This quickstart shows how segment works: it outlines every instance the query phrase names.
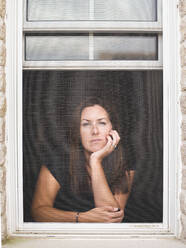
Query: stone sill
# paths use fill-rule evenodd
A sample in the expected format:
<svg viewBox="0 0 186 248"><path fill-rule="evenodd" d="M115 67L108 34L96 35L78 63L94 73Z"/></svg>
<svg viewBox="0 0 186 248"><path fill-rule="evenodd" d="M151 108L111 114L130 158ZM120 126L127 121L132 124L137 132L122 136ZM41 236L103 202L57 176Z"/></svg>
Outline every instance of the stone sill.
<svg viewBox="0 0 186 248"><path fill-rule="evenodd" d="M118 240L110 239L104 240L86 239L76 239L72 240L66 239L29 239L19 238L15 238L13 239L7 240L5 244L3 244L2 248L36 248L40 247L51 248L57 248L62 247L75 248L79 247L84 248L96 248L94 247L100 248L98 247L105 248L103 247L110 248L125 248L123 247L130 248L164 248L186 248L186 242L185 244L180 241L181 240L171 239L128 239Z"/></svg>

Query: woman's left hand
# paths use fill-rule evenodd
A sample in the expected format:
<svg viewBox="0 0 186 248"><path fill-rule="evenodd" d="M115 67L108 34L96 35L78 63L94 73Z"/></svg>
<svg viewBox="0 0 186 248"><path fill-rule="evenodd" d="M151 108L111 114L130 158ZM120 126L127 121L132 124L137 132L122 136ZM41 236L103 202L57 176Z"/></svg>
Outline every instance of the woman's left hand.
<svg viewBox="0 0 186 248"><path fill-rule="evenodd" d="M101 163L104 157L108 156L116 147L118 144L120 140L120 137L117 131L115 130L111 130L108 136L107 137L107 142L105 146L101 149L97 151L92 153L90 157L89 165L91 166L92 162L94 163L97 162Z"/></svg>

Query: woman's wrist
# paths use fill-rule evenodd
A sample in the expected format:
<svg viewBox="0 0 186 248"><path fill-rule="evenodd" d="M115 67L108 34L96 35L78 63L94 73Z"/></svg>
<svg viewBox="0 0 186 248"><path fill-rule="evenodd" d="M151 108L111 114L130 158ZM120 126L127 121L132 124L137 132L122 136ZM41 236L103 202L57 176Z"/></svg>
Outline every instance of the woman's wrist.
<svg viewBox="0 0 186 248"><path fill-rule="evenodd" d="M78 222L80 223L87 222L87 218L86 215L87 217L87 212L80 212L78 218Z"/></svg>
<svg viewBox="0 0 186 248"><path fill-rule="evenodd" d="M96 155L95 157L93 153L90 157L89 163L90 167L92 167L96 165L99 166L97 165L101 165L102 159L101 158L97 158Z"/></svg>
<svg viewBox="0 0 186 248"><path fill-rule="evenodd" d="M75 218L75 222L78 223L79 222L79 218L80 212L77 212Z"/></svg>

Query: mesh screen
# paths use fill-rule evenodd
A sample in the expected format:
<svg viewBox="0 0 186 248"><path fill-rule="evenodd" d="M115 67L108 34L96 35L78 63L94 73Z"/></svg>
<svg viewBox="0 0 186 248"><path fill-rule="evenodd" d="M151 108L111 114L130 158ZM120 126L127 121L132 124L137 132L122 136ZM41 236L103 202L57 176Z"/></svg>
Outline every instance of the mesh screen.
<svg viewBox="0 0 186 248"><path fill-rule="evenodd" d="M24 222L33 221L30 210L36 183L41 165L50 161L54 167L59 165L68 167L68 160L66 155L69 153L68 136L68 124L69 118L76 106L87 96L96 96L107 100L116 107L121 125L121 141L126 153L128 167L135 170L135 176L131 194L126 207L124 222L148 223L155 222L162 222L163 208L162 202L163 192L163 102L162 71L24 71L23 90L23 138L23 148L24 152L23 156L24 164L23 168L24 196ZM78 200L67 195L64 204L61 208L68 209L68 206L76 210ZM63 160L58 161L59 153Z"/></svg>

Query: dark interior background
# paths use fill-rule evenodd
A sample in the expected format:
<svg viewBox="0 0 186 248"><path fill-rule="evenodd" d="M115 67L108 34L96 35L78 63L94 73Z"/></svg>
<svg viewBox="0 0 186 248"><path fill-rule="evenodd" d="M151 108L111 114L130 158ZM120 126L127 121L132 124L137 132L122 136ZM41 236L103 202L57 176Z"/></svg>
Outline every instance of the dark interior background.
<svg viewBox="0 0 186 248"><path fill-rule="evenodd" d="M68 153L68 144L66 134L68 123L68 117L72 112L75 106L86 96L100 96L98 97L109 99L110 103L115 105L118 111L120 118L122 127L121 140L126 151L128 164L131 169L135 168L136 170L133 187L125 212L125 222L147 223L162 222L163 210L163 121L163 79L162 71L32 71L24 71L23 94L23 157L24 164L23 168L24 206L24 221L27 222L33 221L30 214L30 208L34 190L40 168L43 162L62 151ZM66 161L61 161L62 165Z"/></svg>

